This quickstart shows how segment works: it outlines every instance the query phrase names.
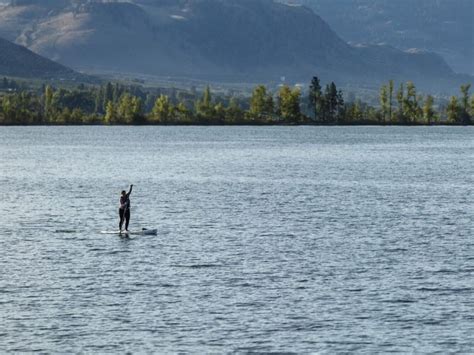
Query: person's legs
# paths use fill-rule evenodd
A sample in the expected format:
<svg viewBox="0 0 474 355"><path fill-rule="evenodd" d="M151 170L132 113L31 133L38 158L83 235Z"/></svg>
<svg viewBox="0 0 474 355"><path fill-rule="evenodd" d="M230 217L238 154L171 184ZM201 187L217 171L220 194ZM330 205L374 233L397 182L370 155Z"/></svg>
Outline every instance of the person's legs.
<svg viewBox="0 0 474 355"><path fill-rule="evenodd" d="M123 209L119 209L119 218L120 216L119 228L120 232L122 230L122 226L124 221L124 211Z"/></svg>
<svg viewBox="0 0 474 355"><path fill-rule="evenodd" d="M130 218L130 209L126 209L128 210L125 213L125 230L128 231L128 229Z"/></svg>

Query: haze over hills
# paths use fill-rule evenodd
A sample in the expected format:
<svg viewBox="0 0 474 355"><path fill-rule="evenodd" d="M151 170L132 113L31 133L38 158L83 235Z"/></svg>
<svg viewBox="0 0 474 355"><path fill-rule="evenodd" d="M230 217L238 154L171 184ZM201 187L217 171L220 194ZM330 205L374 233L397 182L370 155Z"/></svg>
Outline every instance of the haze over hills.
<svg viewBox="0 0 474 355"><path fill-rule="evenodd" d="M414 80L423 87L439 91L456 87L467 78L457 76L439 55L420 51L404 52L388 46L351 46L339 37L323 19L306 7L286 5L269 0L136 0L132 2L105 2L74 0L14 0L11 5L0 8L0 35L25 46L38 53L77 69L99 72L129 73L230 82L279 82L282 76L291 82L309 80L311 76L317 74L325 80L336 80L339 84L376 85L389 79Z"/></svg>
<svg viewBox="0 0 474 355"><path fill-rule="evenodd" d="M286 2L303 4L311 8L329 23L334 30L344 39L352 43L385 43L400 49L418 48L440 54L456 72L474 74L474 1L470 0L286 0Z"/></svg>
<svg viewBox="0 0 474 355"><path fill-rule="evenodd" d="M32 78L55 79L78 79L83 76L64 66L36 54L24 47L12 43L4 39L0 38L0 76L4 75L7 76Z"/></svg>

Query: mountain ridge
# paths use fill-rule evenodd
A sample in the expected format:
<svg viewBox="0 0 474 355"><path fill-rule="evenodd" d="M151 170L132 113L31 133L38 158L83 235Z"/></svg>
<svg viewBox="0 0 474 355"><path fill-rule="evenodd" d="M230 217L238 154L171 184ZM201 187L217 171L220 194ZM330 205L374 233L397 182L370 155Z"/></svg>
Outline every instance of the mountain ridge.
<svg viewBox="0 0 474 355"><path fill-rule="evenodd" d="M461 80L439 56L425 52L411 53L384 46L352 46L342 40L324 20L307 7L286 5L269 0L197 0L163 1L137 0L125 3L70 0L16 0L11 5L0 9L0 35L25 45L34 51L72 67L97 72L137 73L150 75L175 77L179 76L230 82L279 82L283 77L288 81L306 81L313 75L343 83L375 85L390 79L416 81L428 87L457 86Z"/></svg>
<svg viewBox="0 0 474 355"><path fill-rule="evenodd" d="M474 75L474 23L472 19L474 12L474 0L396 0L290 0L278 0L285 3L296 4L302 4L312 9L323 17L340 36L350 43L355 44L360 43L387 44L402 50L408 50L412 48L424 49L441 55L456 72Z"/></svg>
<svg viewBox="0 0 474 355"><path fill-rule="evenodd" d="M0 76L6 76L32 78L55 79L78 79L84 76L62 65L36 54L28 49L19 45L13 43L2 38L0 38Z"/></svg>

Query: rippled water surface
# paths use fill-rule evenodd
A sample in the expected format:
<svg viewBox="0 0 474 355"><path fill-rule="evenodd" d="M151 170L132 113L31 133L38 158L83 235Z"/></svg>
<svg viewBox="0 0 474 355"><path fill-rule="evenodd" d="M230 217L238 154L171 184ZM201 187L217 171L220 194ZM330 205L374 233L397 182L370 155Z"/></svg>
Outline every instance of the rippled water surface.
<svg viewBox="0 0 474 355"><path fill-rule="evenodd" d="M13 127L0 129L0 244L0 351L87 352L260 352L275 351L302 352L474 352L474 132L473 128L363 128L138 127ZM133 182L131 229L158 228L158 236L139 236L131 238L100 234L100 230L117 230L119 192Z"/></svg>

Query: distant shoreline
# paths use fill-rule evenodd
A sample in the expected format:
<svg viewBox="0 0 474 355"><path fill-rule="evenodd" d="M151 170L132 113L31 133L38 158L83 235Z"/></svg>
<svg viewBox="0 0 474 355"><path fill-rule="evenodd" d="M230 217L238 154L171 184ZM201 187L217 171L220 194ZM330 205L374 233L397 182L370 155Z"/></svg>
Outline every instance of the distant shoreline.
<svg viewBox="0 0 474 355"><path fill-rule="evenodd" d="M68 89L46 85L35 91L23 88L19 83L5 78L0 81L0 89L14 91L0 94L0 125L68 125L72 126L89 125L109 125L206 126L400 126L449 125L464 126L474 124L474 95L470 96L470 84L461 85L460 94L444 101L431 95L419 94L413 82L400 83L397 90L392 80L380 88L378 106L371 105L354 97L348 97L332 82L323 86L315 75L307 89L297 86L282 85L272 91L264 85L257 85L249 96L229 93L213 93L208 85L203 92L159 88L149 89L138 86L129 86L110 82L101 86L84 86Z"/></svg>
<svg viewBox="0 0 474 355"><path fill-rule="evenodd" d="M433 124L376 124L372 122L371 123L343 124L285 124L287 123L279 124L264 124L260 123L250 124L190 124L115 124L110 125L104 124L0 124L0 127L473 127L473 124L466 125L445 123Z"/></svg>

